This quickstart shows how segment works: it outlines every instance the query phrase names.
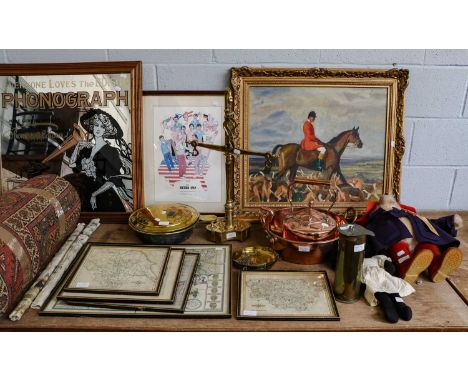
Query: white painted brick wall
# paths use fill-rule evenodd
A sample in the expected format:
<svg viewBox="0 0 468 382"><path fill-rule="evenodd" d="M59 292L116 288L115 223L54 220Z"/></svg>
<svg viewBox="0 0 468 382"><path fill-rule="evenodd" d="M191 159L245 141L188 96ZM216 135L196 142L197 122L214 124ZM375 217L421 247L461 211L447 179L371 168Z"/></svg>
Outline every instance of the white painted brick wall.
<svg viewBox="0 0 468 382"><path fill-rule="evenodd" d="M218 63L243 64L268 63L300 64L305 64L310 65L319 63L320 55L320 50L285 50L281 49L275 50L230 50L226 49L224 50L214 50L214 61Z"/></svg>
<svg viewBox="0 0 468 382"><path fill-rule="evenodd" d="M402 171L401 194L401 199L404 203L415 207L419 209L427 210L448 209L449 205L448 201L454 179L455 172L455 168L439 167L410 167L404 166Z"/></svg>
<svg viewBox="0 0 468 382"><path fill-rule="evenodd" d="M393 65L410 70L409 87L406 96L405 130L406 148L402 178L402 201L421 209L441 209L468 210L468 105L467 98L468 76L468 50L235 50L195 50L112 50L0 50L0 63L105 61L110 60L143 60L143 89L148 90L223 90L229 81L229 67L243 65L297 67L303 66L388 68Z"/></svg>
<svg viewBox="0 0 468 382"><path fill-rule="evenodd" d="M419 119L414 121L414 127L413 140L408 164L420 166L428 165L433 166L468 166L468 119Z"/></svg>
<svg viewBox="0 0 468 382"><path fill-rule="evenodd" d="M403 165L408 165L410 156L412 143L414 127L414 121L406 118L404 122L404 129L405 143L406 147L403 160Z"/></svg>
<svg viewBox="0 0 468 382"><path fill-rule="evenodd" d="M407 92L406 113L406 117L413 117L456 118L460 116L462 112L465 99L467 79L468 79L468 67L431 68L409 67L410 73L410 80Z"/></svg>
<svg viewBox="0 0 468 382"><path fill-rule="evenodd" d="M460 65L468 65L468 50L463 50L450 49L446 50L427 50L424 63L427 65L445 65L449 66Z"/></svg>
<svg viewBox="0 0 468 382"><path fill-rule="evenodd" d="M424 61L425 50L402 50L398 49L380 50L374 50L366 49L364 50L322 50L321 52L320 63L327 64L356 64L360 65L381 64L422 64Z"/></svg>
<svg viewBox="0 0 468 382"><path fill-rule="evenodd" d="M158 88L161 90L196 90L200 89L207 90L223 90L227 85L229 81L229 70L232 65L205 64L201 65L197 64L191 65L184 65L164 64L157 66L157 72Z"/></svg>
<svg viewBox="0 0 468 382"><path fill-rule="evenodd" d="M457 168L456 171L455 180L452 193L450 200L450 206L452 209L463 210L468 210L468 168ZM467 222L464 223L467 224Z"/></svg>
<svg viewBox="0 0 468 382"><path fill-rule="evenodd" d="M191 64L210 63L214 61L212 57L213 53L212 50L206 49L195 50L193 49L182 50L176 49L172 50L168 49L153 50L149 49L127 50L129 49L115 50L110 49L108 54L109 56L109 60L116 61L135 60L139 60L149 64Z"/></svg>
<svg viewBox="0 0 468 382"><path fill-rule="evenodd" d="M143 76L143 90L153 90L157 88L156 72L156 68L155 65L145 64L143 64L142 74Z"/></svg>
<svg viewBox="0 0 468 382"><path fill-rule="evenodd" d="M31 50L7 50L6 54L8 62L15 63L36 63L59 62L69 62L92 61L107 61L107 52L104 50L81 50L71 49L63 50L43 49L45 50L37 49L33 49Z"/></svg>

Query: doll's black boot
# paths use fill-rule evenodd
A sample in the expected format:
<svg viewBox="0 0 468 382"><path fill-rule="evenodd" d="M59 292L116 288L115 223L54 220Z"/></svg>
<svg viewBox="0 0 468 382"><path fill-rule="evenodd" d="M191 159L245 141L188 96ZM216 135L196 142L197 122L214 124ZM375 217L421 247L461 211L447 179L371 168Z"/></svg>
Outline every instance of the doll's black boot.
<svg viewBox="0 0 468 382"><path fill-rule="evenodd" d="M406 305L402 298L401 297L398 293L392 293L394 294L390 294L391 299L400 318L406 321L407 321L411 320L412 316L412 311L410 307Z"/></svg>
<svg viewBox="0 0 468 382"><path fill-rule="evenodd" d="M376 292L374 295L378 301L381 308L387 321L391 323L397 323L399 319L399 315L393 300L394 300L389 293L381 292Z"/></svg>

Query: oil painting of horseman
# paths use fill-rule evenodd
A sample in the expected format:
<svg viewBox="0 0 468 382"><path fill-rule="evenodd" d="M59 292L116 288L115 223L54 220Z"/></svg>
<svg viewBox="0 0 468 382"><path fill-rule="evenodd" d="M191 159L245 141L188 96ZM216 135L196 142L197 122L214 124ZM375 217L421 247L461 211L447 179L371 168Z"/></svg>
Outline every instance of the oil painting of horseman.
<svg viewBox="0 0 468 382"><path fill-rule="evenodd" d="M384 87L332 86L317 85L305 86L253 86L249 88L248 143L250 150L274 153L274 163L270 172L264 172L264 158L252 157L248 158L249 191L248 198L249 202L287 202L286 188L297 176L330 180L331 184L338 192L338 202L360 202L377 198L382 192L384 178L388 98L388 89ZM329 198L328 188L303 185L293 192L292 198L294 202L316 201L323 202Z"/></svg>

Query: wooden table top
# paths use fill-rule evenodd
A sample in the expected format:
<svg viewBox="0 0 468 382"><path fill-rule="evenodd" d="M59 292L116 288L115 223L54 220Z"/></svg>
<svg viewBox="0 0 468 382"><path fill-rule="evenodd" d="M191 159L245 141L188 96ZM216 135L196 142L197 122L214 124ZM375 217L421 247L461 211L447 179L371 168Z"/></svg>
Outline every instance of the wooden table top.
<svg viewBox="0 0 468 382"><path fill-rule="evenodd" d="M73 317L39 316L36 310L30 309L20 321L14 322L7 319L0 319L0 330L22 330L31 331L54 330L69 331L73 330L98 331L393 331L464 331L468 330L468 257L465 255L462 265L448 280L441 283L433 283L423 274L420 279L421 283L414 285L416 292L404 299L413 311L413 318L410 322L400 321L396 324L390 324L385 321L379 307L370 307L363 298L355 304L337 303L341 321L278 321L236 320L238 270L233 268L233 273L231 290L232 296L232 318L224 319L182 319L136 318ZM105 224L100 227L91 238L92 242L136 243L141 242L126 225L114 224ZM307 266L278 261L271 270L326 270L332 284L334 273L327 264ZM268 244L260 226L254 225L249 239L242 243L232 242L233 251L247 245L257 245ZM205 239L205 229L200 225L186 242L188 244L200 244L211 243ZM462 213L465 224L458 237L462 243L462 250L468 254L468 212ZM430 217L436 217L450 214L446 212L428 212L423 215Z"/></svg>

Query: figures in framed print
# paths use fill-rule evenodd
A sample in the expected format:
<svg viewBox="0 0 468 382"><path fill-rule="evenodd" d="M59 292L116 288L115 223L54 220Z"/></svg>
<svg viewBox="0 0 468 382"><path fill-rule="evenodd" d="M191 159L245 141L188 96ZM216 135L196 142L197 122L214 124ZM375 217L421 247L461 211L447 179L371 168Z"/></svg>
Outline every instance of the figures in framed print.
<svg viewBox="0 0 468 382"><path fill-rule="evenodd" d="M206 110L206 114L200 111L183 110L183 114L175 113L168 116L160 122L159 137L161 152L163 158L158 168L158 174L164 176L172 186L179 180L183 178L195 180L200 179L201 188L207 188L205 180L209 166L208 161L210 154L210 150L200 150L200 154L195 157L192 156L193 152L188 143L192 140L196 140L207 143L213 143L220 133L219 116L211 114ZM175 179L171 176L164 175L173 175L173 171L177 172L178 178ZM199 118L202 116L203 121Z"/></svg>
<svg viewBox="0 0 468 382"><path fill-rule="evenodd" d="M0 113L2 158L2 166L14 179L27 179L40 174L53 173L62 176L73 184L80 195L82 215L91 217L97 214L105 220L125 219L128 213L142 206L142 193L140 155L141 135L140 131L141 63L137 62L112 63L0 65L0 81L1 103Z"/></svg>
<svg viewBox="0 0 468 382"><path fill-rule="evenodd" d="M145 199L146 203L163 202L181 202L189 204L203 212L223 212L225 197L224 178L225 180L224 159L221 153L204 148L198 148L198 155L195 155L190 142L196 140L200 142L219 145L224 143L223 119L224 105L224 92L144 92L144 98L145 158Z"/></svg>

